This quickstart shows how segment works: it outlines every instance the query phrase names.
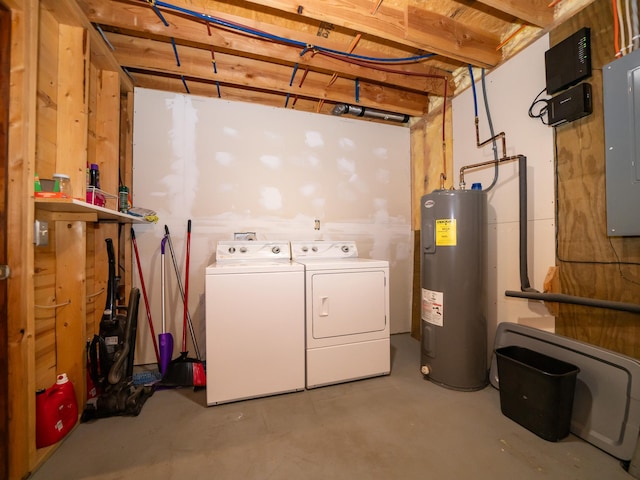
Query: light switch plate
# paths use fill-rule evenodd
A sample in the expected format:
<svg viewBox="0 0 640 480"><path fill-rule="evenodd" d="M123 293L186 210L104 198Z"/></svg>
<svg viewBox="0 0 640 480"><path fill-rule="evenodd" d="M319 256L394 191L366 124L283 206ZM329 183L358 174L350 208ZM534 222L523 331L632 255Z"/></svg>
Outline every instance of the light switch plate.
<svg viewBox="0 0 640 480"><path fill-rule="evenodd" d="M257 239L256 234L255 232L238 232L234 233L234 240L249 241L254 241Z"/></svg>
<svg viewBox="0 0 640 480"><path fill-rule="evenodd" d="M49 237L48 233L48 222L41 220L35 220L34 225L34 244L37 246L47 246Z"/></svg>

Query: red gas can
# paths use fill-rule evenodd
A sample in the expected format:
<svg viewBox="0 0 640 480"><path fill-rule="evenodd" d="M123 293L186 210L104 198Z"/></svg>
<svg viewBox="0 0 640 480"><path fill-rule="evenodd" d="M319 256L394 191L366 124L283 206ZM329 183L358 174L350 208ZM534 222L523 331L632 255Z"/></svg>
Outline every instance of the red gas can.
<svg viewBox="0 0 640 480"><path fill-rule="evenodd" d="M73 385L65 373L58 375L55 385L50 388L36 392L36 447L41 448L57 442L65 436L73 427L76 423L78 418L78 409Z"/></svg>

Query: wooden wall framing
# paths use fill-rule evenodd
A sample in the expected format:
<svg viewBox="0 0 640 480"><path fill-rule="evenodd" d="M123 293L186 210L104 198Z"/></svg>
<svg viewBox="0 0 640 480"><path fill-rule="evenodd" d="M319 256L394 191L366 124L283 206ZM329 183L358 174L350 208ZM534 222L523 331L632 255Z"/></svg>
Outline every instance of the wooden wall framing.
<svg viewBox="0 0 640 480"><path fill-rule="evenodd" d="M0 476L15 479L25 478L56 449L58 445L37 449L35 442L35 391L54 384L57 373L65 372L74 383L79 409L83 409L86 397L85 376L85 343L97 330L105 299L108 274L105 238L113 237L117 255L126 260L131 258L128 236L121 239L118 223L97 223L97 214L90 212L49 211L35 206L33 190L35 172L42 178L51 178L54 172L70 175L74 197L84 199L87 160L100 164L103 188L117 194L121 164L131 168L131 147L121 145L121 123L131 124L132 107L122 115L123 98L129 98L133 88L130 80L115 63L102 39L88 22L74 0L0 0L11 13L11 53L9 103L7 214L8 229L7 260L12 270L7 289L8 328L8 429L2 445L8 449L7 473ZM34 246L33 224L36 218L49 222L49 245ZM131 264L122 264L127 292L131 283ZM122 177L131 180L131 172L124 172Z"/></svg>
<svg viewBox="0 0 640 480"><path fill-rule="evenodd" d="M557 195L558 206L557 259L562 293L600 299L636 303L640 301L640 237L608 237L606 225L605 166L605 149L602 88L602 67L614 60L612 7L610 2L599 1L592 4L550 34L550 44L554 45L584 26L591 28L592 76L588 81L593 87L593 114L556 129ZM565 304L561 304L556 322L557 333L574 338L640 359L640 316L631 313ZM628 207L637 209L637 205Z"/></svg>

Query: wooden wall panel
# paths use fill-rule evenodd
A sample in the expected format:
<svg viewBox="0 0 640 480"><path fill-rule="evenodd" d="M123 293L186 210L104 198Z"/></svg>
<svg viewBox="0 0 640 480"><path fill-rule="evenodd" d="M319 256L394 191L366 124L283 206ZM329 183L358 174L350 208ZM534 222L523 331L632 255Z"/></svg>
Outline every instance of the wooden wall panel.
<svg viewBox="0 0 640 480"><path fill-rule="evenodd" d="M43 178L52 178L53 173L56 173L56 158L57 116L58 64L57 60L58 42L58 24L51 14L44 11L40 14L39 27L41 40L38 50L37 115L36 146L36 172Z"/></svg>
<svg viewBox="0 0 640 480"><path fill-rule="evenodd" d="M584 26L591 27L592 76L588 81L593 86L593 113L589 116L556 129L558 201L558 239L557 262L559 268L562 293L593 298L626 302L637 304L640 298L640 237L621 237L609 238L606 233L605 162L604 127L602 95L602 67L614 60L612 14L610 2L601 1L593 4L551 33L550 44L554 45ZM556 322L556 332L635 357L640 359L640 324L638 315L616 311L561 304Z"/></svg>
<svg viewBox="0 0 640 480"><path fill-rule="evenodd" d="M88 39L83 28L60 24L59 29L60 37L58 51L58 63L59 67L57 101L58 105L58 123L56 143L58 154L56 165L57 172L70 175L73 192L83 192L86 175L86 170L88 123L87 101L89 84L88 80L89 51Z"/></svg>
<svg viewBox="0 0 640 480"><path fill-rule="evenodd" d="M11 42L9 96L8 138L7 227L7 231L12 233L7 238L7 259L12 271L7 285L9 384L9 424L8 428L9 448L9 480L24 478L30 469L35 450L35 400L34 330L33 261L33 230L34 212L32 198L36 143L34 126L36 122L38 19L38 2L34 0L2 0L11 11Z"/></svg>
<svg viewBox="0 0 640 480"><path fill-rule="evenodd" d="M55 382L56 374L55 330L56 308L56 273L55 252L52 239L48 246L35 247L34 263L35 267L34 271L35 341L36 389L48 388ZM54 222L50 222L50 239L54 238L53 228Z"/></svg>
<svg viewBox="0 0 640 480"><path fill-rule="evenodd" d="M86 225L84 221L58 221L56 225L55 239L56 249L56 293L57 303L69 303L56 311L56 365L57 373L66 373L71 381L79 387L84 385L85 371L85 356L82 348L86 340L85 321L86 299L85 267L86 249ZM79 407L85 404L85 393L83 388L76 388L76 397Z"/></svg>
<svg viewBox="0 0 640 480"><path fill-rule="evenodd" d="M94 334L99 333L99 325L100 317L105 303L100 303L100 299L104 299L105 291L102 287L98 285L95 272L95 229L93 224L87 224L86 251L87 260L86 265L86 282L87 288L86 311L86 338L88 341L92 339Z"/></svg>

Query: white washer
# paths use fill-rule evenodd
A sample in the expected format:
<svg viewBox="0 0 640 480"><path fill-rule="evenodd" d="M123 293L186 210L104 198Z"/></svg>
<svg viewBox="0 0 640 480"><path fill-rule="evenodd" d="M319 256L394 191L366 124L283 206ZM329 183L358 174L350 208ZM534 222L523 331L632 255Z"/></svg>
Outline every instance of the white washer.
<svg viewBox="0 0 640 480"><path fill-rule="evenodd" d="M217 243L216 262L206 268L206 362L207 404L211 405L305 389L304 317L304 267L290 260L290 242L229 241Z"/></svg>
<svg viewBox="0 0 640 480"><path fill-rule="evenodd" d="M389 266L388 261L358 258L356 243L352 241L335 242L325 241L292 241L291 246L293 260L305 266L306 316L306 387L311 388L390 373L389 288Z"/></svg>

